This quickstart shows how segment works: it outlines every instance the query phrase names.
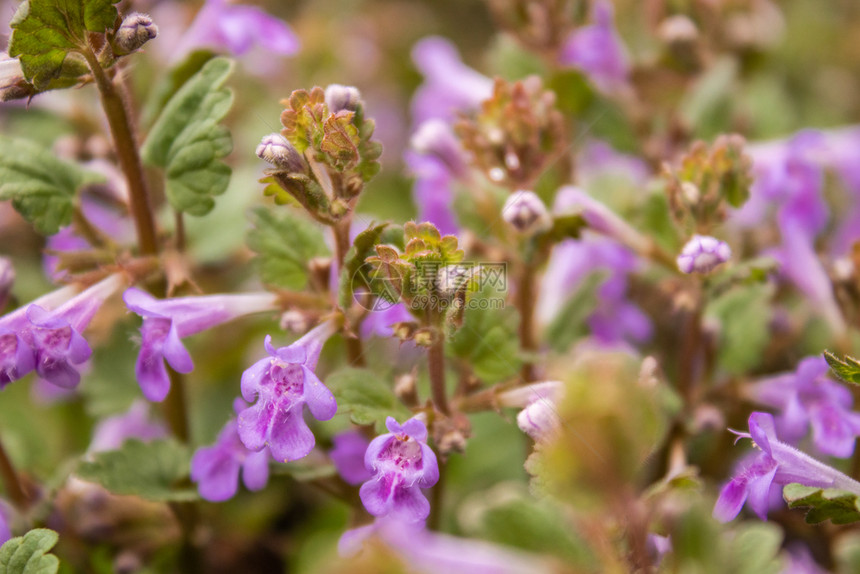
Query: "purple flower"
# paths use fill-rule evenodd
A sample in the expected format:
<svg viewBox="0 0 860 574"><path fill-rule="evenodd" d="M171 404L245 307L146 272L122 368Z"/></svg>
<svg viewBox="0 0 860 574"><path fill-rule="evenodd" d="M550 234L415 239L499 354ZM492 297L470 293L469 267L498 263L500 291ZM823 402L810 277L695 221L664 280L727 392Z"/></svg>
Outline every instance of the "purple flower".
<svg viewBox="0 0 860 574"><path fill-rule="evenodd" d="M341 556L348 557L359 552L365 540L374 536L398 554L405 564L409 564L409 571L433 574L443 572L479 574L548 574L554 570L551 565L534 556L484 541L461 538L429 531L419 524L386 517L371 524L345 532L338 543L338 550Z"/></svg>
<svg viewBox="0 0 860 574"><path fill-rule="evenodd" d="M713 237L708 236L694 235L685 245L677 259L677 264L680 271L687 274L694 273L704 274L708 273L731 258L731 250L728 244Z"/></svg>
<svg viewBox="0 0 860 574"><path fill-rule="evenodd" d="M329 452L329 456L342 478L349 484L357 485L370 479L373 474L365 467L364 458L370 442L361 432L352 430L338 434L333 437L334 448Z"/></svg>
<svg viewBox="0 0 860 574"><path fill-rule="evenodd" d="M410 419L401 426L393 417L387 417L386 426L390 432L372 440L364 457L365 466L374 476L359 489L362 502L370 514L377 517L390 516L406 522L419 522L426 519L430 511L430 505L420 488L430 488L439 480L439 471L436 456L427 444L427 429L423 422L415 418Z"/></svg>
<svg viewBox="0 0 860 574"><path fill-rule="evenodd" d="M378 303L371 312L366 315L360 326L360 335L364 338L369 338L373 336L385 338L392 337L394 333L392 326L397 323L411 321L413 317L402 302L392 305L388 302L382 299L377 299Z"/></svg>
<svg viewBox="0 0 860 574"><path fill-rule="evenodd" d="M51 311L42 306L53 307L54 302L68 296L71 292L65 288L48 295L0 319L0 387L23 376L34 369L42 379L64 388L74 388L80 381L80 374L73 365L81 364L89 358L92 352L82 333L104 301L108 297L122 285L122 278L118 275L112 275L68 300Z"/></svg>
<svg viewBox="0 0 860 574"><path fill-rule="evenodd" d="M626 84L629 71L629 63L625 48L613 24L613 4L606 0L601 0L594 4L593 15L593 24L573 31L562 46L558 59L560 64L578 68L602 91L612 91Z"/></svg>
<svg viewBox="0 0 860 574"><path fill-rule="evenodd" d="M502 217L514 230L525 235L532 235L546 231L552 227L552 218L542 200L533 191L519 190L509 196L502 209Z"/></svg>
<svg viewBox="0 0 860 574"><path fill-rule="evenodd" d="M216 295L159 300L136 288L129 288L123 295L127 308L144 318L141 329L142 343L135 370L138 381L145 397L152 401L163 401L169 392L170 382L164 360L177 372L186 373L193 371L193 361L180 339L203 331L241 316L276 309L276 297L268 293L260 293L233 295Z"/></svg>
<svg viewBox="0 0 860 574"><path fill-rule="evenodd" d="M152 421L149 415L149 404L141 400L136 400L126 413L105 418L96 427L88 450L92 453L119 449L128 439L134 438L146 442L164 437L169 433L163 423Z"/></svg>
<svg viewBox="0 0 860 574"><path fill-rule="evenodd" d="M794 542L789 545L786 552L787 558L781 571L781 574L827 574L828 571L819 566L815 561L810 552L808 547L803 544L798 542Z"/></svg>
<svg viewBox="0 0 860 574"><path fill-rule="evenodd" d="M553 212L559 215L572 214L580 214L591 229L618 241L638 252L647 251L650 247L648 239L641 234L604 204L594 199L587 193L579 188L572 186L564 186L558 190L553 208Z"/></svg>
<svg viewBox="0 0 860 574"><path fill-rule="evenodd" d="M748 500L752 509L762 520L766 520L771 484L784 485L798 483L813 487L844 489L860 495L860 483L777 439L774 420L771 414L754 411L749 418L749 433L736 433L739 437L750 438L761 452L744 467L722 490L712 513L716 519L726 523L737 516L744 503Z"/></svg>
<svg viewBox="0 0 860 574"><path fill-rule="evenodd" d="M457 218L451 207L454 197L454 185L456 180L445 164L435 157L420 154L413 152L407 152L404 157L406 164L415 178L413 190L413 197L418 210L417 220L433 223L442 234L455 234L458 230Z"/></svg>
<svg viewBox="0 0 860 574"><path fill-rule="evenodd" d="M13 284L14 284L16 276L14 267L11 260L5 257L0 257L0 311L4 308L11 294Z"/></svg>
<svg viewBox="0 0 860 574"><path fill-rule="evenodd" d="M564 386L561 381L544 381L510 389L499 395L497 399L499 406L509 406L524 407L517 417L517 423L520 429L535 440L551 437L560 429L561 423L557 410L556 404L563 394Z"/></svg>
<svg viewBox="0 0 860 574"><path fill-rule="evenodd" d="M621 177L627 178L632 184L639 185L646 183L651 173L646 162L635 156L618 152L607 143L599 140L589 140L576 160L576 171L579 183L586 189L590 188L591 182L604 176Z"/></svg>
<svg viewBox="0 0 860 574"><path fill-rule="evenodd" d="M855 438L860 434L860 414L852 411L853 398L850 390L843 385L827 378L829 367L821 356L811 356L801 361L795 372L781 374L759 381L750 388L750 395L756 402L780 410L776 423L779 434L784 440L794 443L806 435L807 429L811 428L815 447L824 454L845 458L853 454Z"/></svg>
<svg viewBox="0 0 860 574"><path fill-rule="evenodd" d="M289 55L295 54L299 50L300 44L297 37L286 23L257 7L230 3L225 0L207 0L188 30L183 34L182 41L178 47L174 47L177 58L194 49L204 47L219 51L226 51L237 56L244 55L257 45L270 54Z"/></svg>
<svg viewBox="0 0 860 574"><path fill-rule="evenodd" d="M330 420L336 412L337 406L331 391L317 378L314 372L323 344L334 331L334 326L330 321L320 325L291 345L275 349L271 344L271 336L265 338L265 347L270 356L259 361L244 372L241 381L242 397L249 402L256 400L256 404L240 413L238 421L239 436L246 447L255 452L267 446L276 460L286 462L302 458L310 452L316 442L314 436L303 418L303 405L307 406L316 420Z"/></svg>
<svg viewBox="0 0 860 574"><path fill-rule="evenodd" d="M493 86L492 80L463 64L456 48L449 40L439 37L429 37L418 42L413 48L412 57L416 65L424 76L425 81L414 94L411 106L413 120L417 126L432 118L453 120L457 111L476 110L482 101L491 98Z"/></svg>
<svg viewBox="0 0 860 574"><path fill-rule="evenodd" d="M245 486L252 491L260 490L267 485L269 474L269 452L265 449L254 451L247 449L240 439L236 420L230 420L222 430L213 446L201 448L196 451L191 462L191 479L197 483L201 497L212 502L221 502L231 498L237 493L240 469Z"/></svg>

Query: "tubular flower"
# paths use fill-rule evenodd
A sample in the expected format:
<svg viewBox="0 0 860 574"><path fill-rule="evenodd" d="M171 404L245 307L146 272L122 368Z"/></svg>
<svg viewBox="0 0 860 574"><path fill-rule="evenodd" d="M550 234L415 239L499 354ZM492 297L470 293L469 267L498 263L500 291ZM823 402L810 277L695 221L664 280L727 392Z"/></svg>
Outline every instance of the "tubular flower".
<svg viewBox="0 0 860 574"><path fill-rule="evenodd" d="M408 420L401 426L393 417L387 417L386 426L390 432L374 439L369 445L365 454L365 466L373 475L371 479L363 484L360 490L360 497L367 511L376 517L390 516L406 522L420 522L426 519L430 511L430 505L420 488L431 488L439 480L439 471L436 456L427 444L427 430L423 422L414 418Z"/></svg>
<svg viewBox="0 0 860 574"><path fill-rule="evenodd" d="M344 480L350 484L357 485L370 479L372 475L364 465L364 456L370 443L360 431L347 431L334 436L332 440L334 448L329 452L329 456L338 472Z"/></svg>
<svg viewBox="0 0 860 574"><path fill-rule="evenodd" d="M201 332L241 316L276 309L276 297L268 293L260 293L237 295L216 295L159 300L136 288L129 288L124 294L123 298L128 309L143 317L141 350L136 363L136 375L144 395L148 400L160 402L168 395L170 383L164 360L179 373L190 373L193 369L193 361L181 341L185 337Z"/></svg>
<svg viewBox="0 0 860 574"><path fill-rule="evenodd" d="M601 91L611 91L625 84L629 73L629 62L625 48L614 26L614 14L612 3L608 1L601 1L594 5L593 16L594 24L580 28L571 33L561 50L559 57L559 63L580 69Z"/></svg>
<svg viewBox="0 0 860 574"><path fill-rule="evenodd" d="M762 452L757 456L723 487L713 511L714 518L726 523L737 516L744 503L748 500L752 509L762 520L766 520L771 484L784 485L796 483L814 487L843 489L860 495L860 483L777 439L774 420L771 414L755 412L749 416L749 433L735 433L741 438L750 438Z"/></svg>
<svg viewBox="0 0 860 574"><path fill-rule="evenodd" d="M337 406L332 393L317 377L314 372L323 344L334 331L333 323L327 322L320 325L291 345L275 349L271 344L271 336L265 338L265 347L270 356L259 361L244 372L241 382L242 397L247 401L256 403L239 414L238 431L240 439L248 449L255 451L267 446L276 460L286 462L302 458L310 452L315 443L314 436L303 418L303 405L307 406L316 420L329 420L336 414Z"/></svg>

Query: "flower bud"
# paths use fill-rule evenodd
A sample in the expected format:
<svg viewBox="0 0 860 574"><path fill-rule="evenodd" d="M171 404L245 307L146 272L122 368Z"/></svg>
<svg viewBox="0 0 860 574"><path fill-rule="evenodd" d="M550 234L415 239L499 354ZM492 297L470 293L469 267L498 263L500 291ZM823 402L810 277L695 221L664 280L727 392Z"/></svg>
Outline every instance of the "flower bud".
<svg viewBox="0 0 860 574"><path fill-rule="evenodd" d="M325 91L325 101L330 113L334 114L343 110L352 111L356 111L358 105L361 101L361 94L357 88L350 86L345 86L338 84L330 84Z"/></svg>
<svg viewBox="0 0 860 574"><path fill-rule="evenodd" d="M112 42L112 47L115 55L122 56L135 52L150 40L154 39L158 33L158 28L149 16L141 13L134 12L125 17Z"/></svg>
<svg viewBox="0 0 860 574"><path fill-rule="evenodd" d="M527 405L517 416L517 424L521 430L537 441L553 437L561 428L561 420L554 405L553 401L545 398L540 398Z"/></svg>
<svg viewBox="0 0 860 574"><path fill-rule="evenodd" d="M264 136L256 149L256 155L277 168L292 173L302 173L306 172L306 164L304 159L298 151L282 135L275 133Z"/></svg>
<svg viewBox="0 0 860 574"><path fill-rule="evenodd" d="M707 236L694 235L692 239L686 244L677 259L677 264L680 271L684 273L707 273L731 258L731 251L728 244L713 237Z"/></svg>
<svg viewBox="0 0 860 574"><path fill-rule="evenodd" d="M17 58L9 58L5 52L0 52L0 102L21 99L32 95L32 87L26 82L20 62Z"/></svg>
<svg viewBox="0 0 860 574"><path fill-rule="evenodd" d="M552 220L545 205L537 195L530 191L518 191L509 197L504 206L502 212L503 219L519 233L530 236L546 231L552 227Z"/></svg>

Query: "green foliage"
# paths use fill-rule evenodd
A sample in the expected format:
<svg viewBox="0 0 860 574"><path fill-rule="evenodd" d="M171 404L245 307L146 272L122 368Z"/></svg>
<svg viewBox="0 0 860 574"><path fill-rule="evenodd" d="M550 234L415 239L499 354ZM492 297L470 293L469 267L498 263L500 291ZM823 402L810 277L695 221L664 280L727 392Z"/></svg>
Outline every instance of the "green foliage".
<svg viewBox="0 0 860 574"><path fill-rule="evenodd" d="M342 308L347 309L351 304L355 286L368 286L364 276L358 273L366 258L373 254L375 246L380 243L388 224L370 225L364 232L359 233L345 257L339 280L339 303Z"/></svg>
<svg viewBox="0 0 860 574"><path fill-rule="evenodd" d="M249 248L258 254L257 262L262 280L267 284L288 289L301 289L306 286L308 274L308 263L311 258L329 255L320 229L311 222L288 210L283 210L279 215L263 207L259 207L250 212L249 217L254 227L248 234L247 241Z"/></svg>
<svg viewBox="0 0 860 574"><path fill-rule="evenodd" d="M833 353L829 351L824 351L824 357L828 364L839 379L849 383L860 384L860 361L850 356L845 355L844 359L840 359Z"/></svg>
<svg viewBox="0 0 860 574"><path fill-rule="evenodd" d="M53 530L40 528L29 531L26 535L8 540L0 549L0 574L53 574L58 571L60 562L56 556L47 553L59 541L59 535Z"/></svg>
<svg viewBox="0 0 860 574"><path fill-rule="evenodd" d="M796 483L786 485L783 489L783 496L790 508L809 507L804 521L811 524L817 524L829 519L836 525L853 523L860 520L860 503L858 494L838 489L824 489L817 487L806 486Z"/></svg>
<svg viewBox="0 0 860 574"><path fill-rule="evenodd" d="M178 64L171 68L168 73L156 86L143 111L144 124L152 124L173 96L196 74L200 71L205 64L215 57L214 53L205 49L201 49L192 52Z"/></svg>
<svg viewBox="0 0 860 574"><path fill-rule="evenodd" d="M75 473L81 479L100 484L112 493L124 495L135 495L154 501L189 501L199 498L195 488L182 484L189 473L190 459L191 455L187 447L180 444L173 439L159 440L146 443L133 439L126 442L119 450L96 453L91 461L83 461Z"/></svg>
<svg viewBox="0 0 860 574"><path fill-rule="evenodd" d="M9 46L10 56L19 58L26 78L40 91L48 88L50 83L64 75L64 65L69 53L87 49L87 32L103 33L108 29L113 29L117 15L115 4L119 0L27 0L20 5L10 24L13 31ZM81 75L86 70L78 68Z"/></svg>
<svg viewBox="0 0 860 574"><path fill-rule="evenodd" d="M351 421L358 425L376 425L377 430L382 430L386 417L392 416L400 420L410 417L410 413L397 398L390 386L380 380L374 372L366 369L344 368L333 373L326 377L325 383L335 396L338 406L338 411L349 413Z"/></svg>
<svg viewBox="0 0 860 574"><path fill-rule="evenodd" d="M498 286L487 281L481 290L469 295L463 315L462 325L449 340L448 350L450 354L467 363L478 377L487 382L496 382L515 375L521 366L517 333L518 325L518 317L514 309L506 307L494 308L494 302L503 302L505 294L498 290Z"/></svg>
<svg viewBox="0 0 860 574"><path fill-rule="evenodd" d="M213 196L222 195L229 183L232 169L220 160L232 151L232 139L227 127L218 124L227 114L233 102L232 92L223 87L232 70L232 62L224 58L216 58L209 61L173 95L152 128L141 150L144 161L164 169L166 173L166 194L171 205L175 210L197 216L206 215L214 206Z"/></svg>
<svg viewBox="0 0 860 574"><path fill-rule="evenodd" d="M0 200L11 200L14 208L43 234L52 235L61 228L71 223L76 192L85 185L103 181L102 175L85 170L74 164L60 160L50 151L34 143L24 140L10 138L0 135Z"/></svg>
<svg viewBox="0 0 860 574"><path fill-rule="evenodd" d="M719 354L719 364L730 373L739 374L747 371L757 365L770 339L769 325L772 312L770 302L773 296L773 286L765 284L753 284L746 286L739 286L731 289L714 300L706 307L705 314L715 318L721 323Z"/></svg>
<svg viewBox="0 0 860 574"><path fill-rule="evenodd" d="M574 294L569 297L548 328L546 338L554 350L558 352L564 352L579 338L586 335L589 331L586 322L590 314L596 309L597 295L597 290L607 276L603 273L593 273L582 283Z"/></svg>

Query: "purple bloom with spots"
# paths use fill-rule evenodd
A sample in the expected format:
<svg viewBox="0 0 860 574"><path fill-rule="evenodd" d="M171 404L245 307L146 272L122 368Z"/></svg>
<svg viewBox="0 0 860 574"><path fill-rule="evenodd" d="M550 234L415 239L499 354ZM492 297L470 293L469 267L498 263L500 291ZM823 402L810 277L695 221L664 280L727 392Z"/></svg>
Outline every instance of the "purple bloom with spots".
<svg viewBox="0 0 860 574"><path fill-rule="evenodd" d="M606 0L596 2L593 11L593 24L578 29L572 32L561 49L558 57L559 63L579 69L602 91L612 91L626 84L630 68L626 50L614 26L614 13L612 3Z"/></svg>
<svg viewBox="0 0 860 574"><path fill-rule="evenodd" d="M392 417L387 417L386 426L390 432L372 440L364 456L365 467L374 475L359 488L362 502L370 514L377 517L389 516L410 523L420 522L426 519L430 511L430 504L420 489L434 486L440 477L436 456L427 444L427 429L423 422L415 418L407 420L402 426Z"/></svg>
<svg viewBox="0 0 860 574"><path fill-rule="evenodd" d="M860 436L860 414L852 411L853 398L850 390L843 385L827 378L829 368L823 357L813 356L802 360L795 372L780 374L757 382L750 388L750 396L758 403L777 409L776 425L780 435L785 441L793 443L801 439L811 427L814 446L822 453L843 458L851 456L854 450L855 437Z"/></svg>
<svg viewBox="0 0 860 574"><path fill-rule="evenodd" d="M236 420L230 420L219 434L214 445L198 449L191 460L191 479L197 483L201 497L212 502L220 502L232 498L237 492L240 471L245 485L251 491L260 490L266 486L269 476L269 453L267 449L255 451L247 449L240 439Z"/></svg>
<svg viewBox="0 0 860 574"><path fill-rule="evenodd" d="M337 406L333 395L314 373L322 346L335 330L333 323L327 322L320 325L291 345L275 349L272 345L270 335L265 338L265 347L270 356L259 361L244 372L241 382L242 397L247 401L256 403L239 414L238 431L240 439L249 450L257 451L266 446L277 461L288 462L305 457L315 445L315 438L302 416L305 404L316 420L329 420L336 414Z"/></svg>
<svg viewBox="0 0 860 574"><path fill-rule="evenodd" d="M713 237L708 236L694 235L685 245L677 259L677 264L680 271L687 274L696 273L704 274L708 273L731 258L731 250L728 244Z"/></svg>
<svg viewBox="0 0 860 574"><path fill-rule="evenodd" d="M370 479L372 475L364 463L364 457L370 442L361 432L353 430L341 433L333 437L334 448L329 452L329 456L341 477L349 484L357 485Z"/></svg>
<svg viewBox="0 0 860 574"><path fill-rule="evenodd" d="M160 300L137 288L129 288L123 295L127 308L144 318L141 330L142 343L135 369L137 378L145 397L149 400L158 402L164 400L169 391L170 383L165 361L177 372L186 373L193 371L193 362L181 339L245 315L267 311L275 309L277 301L274 295L266 293L215 295Z"/></svg>
<svg viewBox="0 0 860 574"><path fill-rule="evenodd" d="M737 516L745 502L749 501L751 508L762 520L766 520L771 485L784 485L798 483L813 487L844 489L860 496L860 483L777 439L775 423L772 415L754 411L749 418L749 433L735 433L741 438L750 438L761 452L746 465L722 489L713 512L714 517L723 522L728 522Z"/></svg>
<svg viewBox="0 0 860 574"><path fill-rule="evenodd" d="M150 416L149 404L141 400L137 400L131 406L127 412L106 418L97 425L93 433L93 437L90 444L89 452L99 452L119 449L127 440L132 438L147 442L167 436L168 432L164 424L159 421L153 421Z"/></svg>

